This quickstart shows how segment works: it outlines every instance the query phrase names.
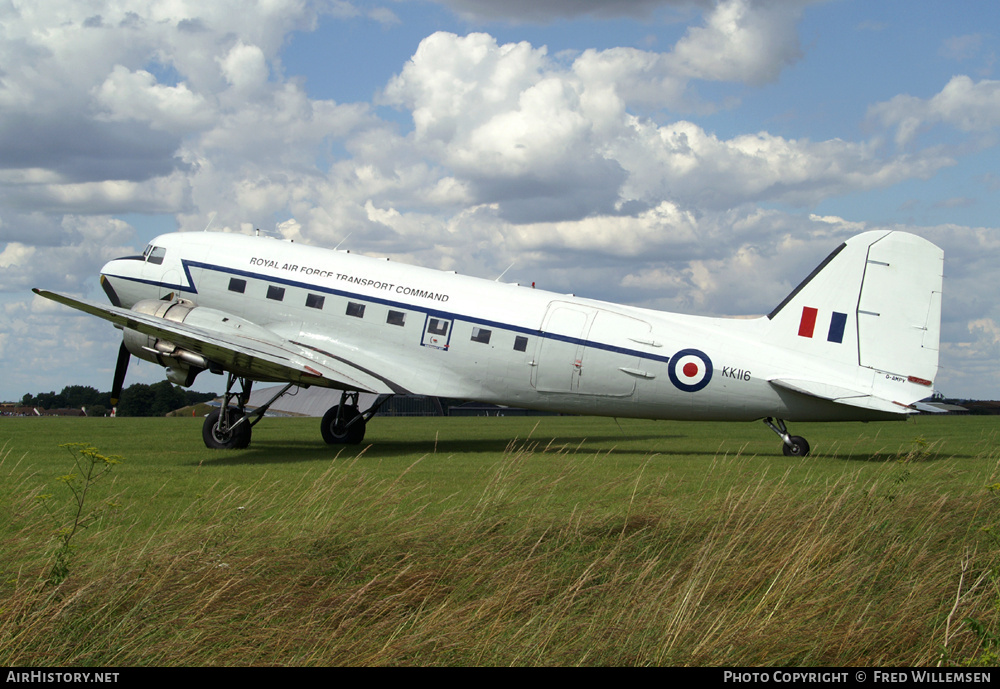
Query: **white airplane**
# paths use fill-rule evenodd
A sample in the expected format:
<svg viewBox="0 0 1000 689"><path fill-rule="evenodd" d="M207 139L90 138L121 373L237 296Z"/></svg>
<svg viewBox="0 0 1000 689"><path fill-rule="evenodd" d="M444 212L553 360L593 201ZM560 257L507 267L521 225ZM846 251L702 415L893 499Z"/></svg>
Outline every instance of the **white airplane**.
<svg viewBox="0 0 1000 689"><path fill-rule="evenodd" d="M692 420L761 420L781 437L785 455L806 456L808 441L788 433L785 421L898 420L916 411L915 403L932 393L938 362L944 252L926 240L898 231L873 231L857 235L840 246L767 316L754 319L703 318L625 306L261 237L216 233L173 233L155 238L142 255L111 260L102 269L101 282L112 306L35 289L37 294L112 322L123 334L112 394L116 405L131 354L165 367L168 381L187 387L202 370L228 374L223 406L208 416L202 433L210 448L244 448L267 408L293 386L321 386L342 390L340 403L325 413L321 428L326 443L360 443L377 406L394 393L440 396L544 410L604 416ZM267 404L248 414L245 407L254 380L287 383ZM358 409L359 391L381 395L370 409Z"/></svg>

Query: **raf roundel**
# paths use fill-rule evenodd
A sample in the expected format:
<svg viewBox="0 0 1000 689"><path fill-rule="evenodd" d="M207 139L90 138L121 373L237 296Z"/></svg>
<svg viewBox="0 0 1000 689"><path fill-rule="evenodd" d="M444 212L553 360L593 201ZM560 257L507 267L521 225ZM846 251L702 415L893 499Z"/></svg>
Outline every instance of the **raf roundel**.
<svg viewBox="0 0 1000 689"><path fill-rule="evenodd" d="M697 349L685 349L676 353L670 360L668 364L668 376L673 385L684 392L696 392L706 387L712 378L713 366L709 357L703 352Z"/></svg>

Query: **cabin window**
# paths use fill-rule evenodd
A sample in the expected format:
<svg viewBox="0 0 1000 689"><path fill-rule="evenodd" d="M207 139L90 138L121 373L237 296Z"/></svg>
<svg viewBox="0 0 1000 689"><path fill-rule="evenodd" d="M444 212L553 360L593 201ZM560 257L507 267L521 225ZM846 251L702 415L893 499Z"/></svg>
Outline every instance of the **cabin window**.
<svg viewBox="0 0 1000 689"><path fill-rule="evenodd" d="M231 278L230 280L228 290L239 293L245 293L247 282L246 280L238 278Z"/></svg>
<svg viewBox="0 0 1000 689"><path fill-rule="evenodd" d="M354 302L349 302L347 306L346 315L355 317L364 318L365 304L358 303Z"/></svg>
<svg viewBox="0 0 1000 689"><path fill-rule="evenodd" d="M477 327L473 327L471 341L487 344L490 342L491 334L491 330Z"/></svg>
<svg viewBox="0 0 1000 689"><path fill-rule="evenodd" d="M525 352L527 348L528 338L523 336L516 336L515 339L513 348L515 352L516 351Z"/></svg>
<svg viewBox="0 0 1000 689"><path fill-rule="evenodd" d="M428 333L442 336L447 335L448 329L449 321L446 321L433 318L429 320L427 328Z"/></svg>
<svg viewBox="0 0 1000 689"><path fill-rule="evenodd" d="M321 295L312 294L307 294L305 303L306 307L317 309L322 309L324 305L325 297Z"/></svg>
<svg viewBox="0 0 1000 689"><path fill-rule="evenodd" d="M272 285L268 285L267 298L278 301L282 301L284 297L285 288Z"/></svg>
<svg viewBox="0 0 1000 689"><path fill-rule="evenodd" d="M386 322L393 325L400 326L405 326L405 313L397 311L391 310L388 313Z"/></svg>

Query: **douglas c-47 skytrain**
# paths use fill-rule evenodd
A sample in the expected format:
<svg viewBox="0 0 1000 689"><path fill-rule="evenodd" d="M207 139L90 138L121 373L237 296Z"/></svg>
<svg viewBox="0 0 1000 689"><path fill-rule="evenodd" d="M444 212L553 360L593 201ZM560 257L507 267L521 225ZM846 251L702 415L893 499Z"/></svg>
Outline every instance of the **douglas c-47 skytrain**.
<svg viewBox="0 0 1000 689"><path fill-rule="evenodd" d="M203 370L228 374L223 407L208 416L202 432L207 447L242 448L249 446L252 428L275 400L294 386L320 386L342 390L341 401L324 415L321 428L326 443L359 443L380 403L393 394L428 395L579 414L679 420L762 420L781 437L784 454L803 457L810 449L805 439L788 433L785 421L905 419L917 401L931 394L938 365L943 252L926 240L902 232L870 231L844 242L769 315L754 319L707 318L640 309L260 237L218 233L173 233L155 238L142 255L112 260L102 268L101 283L112 306L35 289L37 294L107 320L124 332L112 393L116 405L131 354L162 365L170 382L188 387ZM254 381L287 383L271 401L248 414L245 407ZM371 409L358 409L359 391L380 395Z"/></svg>

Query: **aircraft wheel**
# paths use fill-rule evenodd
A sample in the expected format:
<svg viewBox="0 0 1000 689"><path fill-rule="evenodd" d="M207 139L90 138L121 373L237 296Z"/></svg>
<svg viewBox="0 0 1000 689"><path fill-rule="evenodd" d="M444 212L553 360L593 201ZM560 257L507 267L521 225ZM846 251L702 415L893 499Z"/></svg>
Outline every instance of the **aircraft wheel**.
<svg viewBox="0 0 1000 689"><path fill-rule="evenodd" d="M782 451L785 456L796 457L806 457L811 449L807 441L802 436L790 436L791 445L782 444Z"/></svg>
<svg viewBox="0 0 1000 689"><path fill-rule="evenodd" d="M356 407L350 406L344 407L342 413L339 406L333 406L323 416L321 430L324 441L328 444L358 444L364 439L366 422L363 418L357 418L362 416ZM358 419L355 423L348 425L352 419ZM341 417L338 423L338 412Z"/></svg>
<svg viewBox="0 0 1000 689"><path fill-rule="evenodd" d="M203 424L203 439L206 446L211 449L242 449L249 446L251 439L251 426L246 421L235 428L231 427L241 418L238 411L230 408L226 410L227 416L225 421L226 431L220 432L216 426L222 410L215 410L210 413Z"/></svg>

